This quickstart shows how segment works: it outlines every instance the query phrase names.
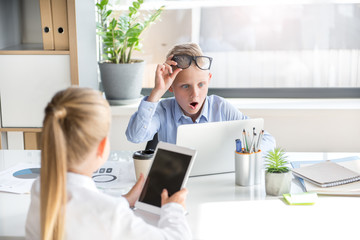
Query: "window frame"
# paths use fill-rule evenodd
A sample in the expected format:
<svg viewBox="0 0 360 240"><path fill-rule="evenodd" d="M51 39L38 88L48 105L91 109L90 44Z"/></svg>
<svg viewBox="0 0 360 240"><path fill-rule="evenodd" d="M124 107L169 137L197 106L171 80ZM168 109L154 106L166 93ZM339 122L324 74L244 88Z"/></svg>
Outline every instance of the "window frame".
<svg viewBox="0 0 360 240"><path fill-rule="evenodd" d="M360 88L209 88L208 95L212 95L214 94L226 98L360 98ZM147 96L151 93L152 88L143 88L141 92L142 95ZM174 96L168 90L163 97L165 98Z"/></svg>

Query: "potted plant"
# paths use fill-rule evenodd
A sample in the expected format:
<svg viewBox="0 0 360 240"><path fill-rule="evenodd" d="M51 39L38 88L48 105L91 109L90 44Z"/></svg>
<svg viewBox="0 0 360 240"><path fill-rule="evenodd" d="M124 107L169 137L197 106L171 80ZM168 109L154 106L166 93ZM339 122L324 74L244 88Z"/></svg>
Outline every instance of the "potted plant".
<svg viewBox="0 0 360 240"><path fill-rule="evenodd" d="M288 164L287 157L285 155L285 151L281 148L276 148L273 150L268 152L265 158L266 167L265 176L265 182L266 194L276 196L280 196L285 193L289 193L291 188L291 183L292 175L290 169L285 165Z"/></svg>
<svg viewBox="0 0 360 240"><path fill-rule="evenodd" d="M145 64L144 60L136 59L132 59L133 50L141 50L140 37L141 33L157 20L164 8L163 6L147 16L138 12L144 0L134 0L128 10L117 19L112 16L112 10L108 10L109 0L102 0L96 4L97 10L99 16L97 24L97 33L101 39L102 53L99 65L102 84L107 100L113 105L122 105L133 101L139 99L142 86L144 68Z"/></svg>

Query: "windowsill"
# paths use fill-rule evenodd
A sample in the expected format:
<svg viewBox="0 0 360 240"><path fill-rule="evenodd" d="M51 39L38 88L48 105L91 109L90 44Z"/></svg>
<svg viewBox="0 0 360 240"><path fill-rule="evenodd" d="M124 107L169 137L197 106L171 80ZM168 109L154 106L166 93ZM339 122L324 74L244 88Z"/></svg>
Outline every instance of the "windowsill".
<svg viewBox="0 0 360 240"><path fill-rule="evenodd" d="M360 99L353 98L349 99L293 99L285 98L287 99L267 98L227 98L227 100L235 106L240 109L268 110L360 110ZM131 115L136 112L138 107L141 100L133 104L120 106L111 106L112 114L114 116L126 116Z"/></svg>

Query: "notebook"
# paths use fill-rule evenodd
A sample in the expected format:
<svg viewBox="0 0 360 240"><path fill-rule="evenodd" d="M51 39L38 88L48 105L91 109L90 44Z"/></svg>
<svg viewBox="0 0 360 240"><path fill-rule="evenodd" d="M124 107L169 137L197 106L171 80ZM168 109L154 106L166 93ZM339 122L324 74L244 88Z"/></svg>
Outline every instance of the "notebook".
<svg viewBox="0 0 360 240"><path fill-rule="evenodd" d="M291 161L290 163L293 169L299 168L302 167L307 166L318 163L323 161L325 160L317 160L309 161L305 160L307 161ZM358 160L360 161L358 156L352 156L350 157L346 157L342 158L334 159L329 160L337 163L341 165L344 165L341 163L350 161ZM306 182L301 178L299 177L296 177L299 181L304 191L309 191L306 186L306 184L310 184L309 182L304 183ZM356 171L360 173L360 163L358 167L356 163L355 166L348 166L346 167L355 170L359 169L359 171ZM315 187L315 188L322 189L321 187L318 187L312 184L311 185Z"/></svg>
<svg viewBox="0 0 360 240"><path fill-rule="evenodd" d="M254 119L240 120L194 124L181 125L178 127L176 144L180 146L196 149L197 151L197 156L190 174L191 177L196 176L231 172L235 172L235 159L234 161L236 147L235 143L235 139L240 138L244 128L248 133L252 133L254 126L257 133L264 128L264 119L260 118Z"/></svg>
<svg viewBox="0 0 360 240"><path fill-rule="evenodd" d="M298 177L302 178L318 186L323 187L332 187L336 186L350 183L360 181L360 174L331 161L325 161L308 166L298 168L292 170L293 174Z"/></svg>

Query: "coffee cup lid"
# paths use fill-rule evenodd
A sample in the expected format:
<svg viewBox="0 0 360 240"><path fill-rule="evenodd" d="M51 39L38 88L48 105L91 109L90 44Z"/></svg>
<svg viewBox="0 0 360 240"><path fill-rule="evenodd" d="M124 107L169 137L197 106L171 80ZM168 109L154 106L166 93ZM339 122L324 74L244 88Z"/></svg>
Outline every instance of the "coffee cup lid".
<svg viewBox="0 0 360 240"><path fill-rule="evenodd" d="M135 159L145 160L150 159L154 156L154 150L150 149L151 150L143 150L134 152L133 157Z"/></svg>

